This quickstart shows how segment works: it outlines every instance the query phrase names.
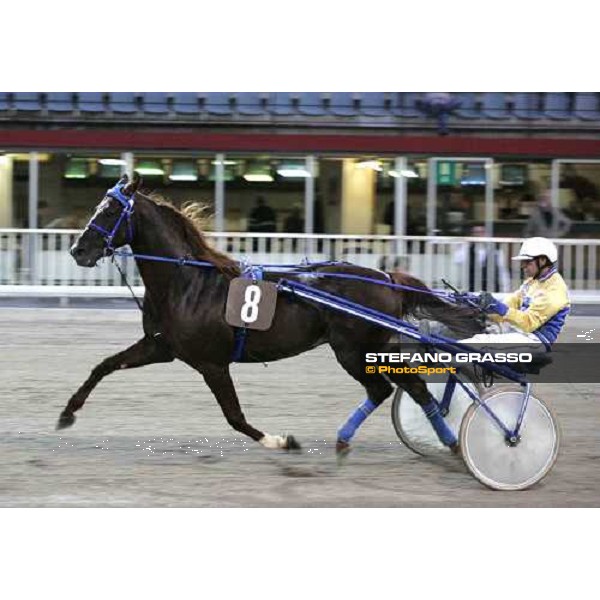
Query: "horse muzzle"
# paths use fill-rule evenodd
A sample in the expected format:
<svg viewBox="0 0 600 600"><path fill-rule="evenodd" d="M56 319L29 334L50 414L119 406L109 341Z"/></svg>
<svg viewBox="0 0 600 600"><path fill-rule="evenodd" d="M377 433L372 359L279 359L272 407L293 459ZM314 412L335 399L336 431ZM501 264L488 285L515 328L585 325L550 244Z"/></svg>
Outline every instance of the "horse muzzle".
<svg viewBox="0 0 600 600"><path fill-rule="evenodd" d="M83 248L82 248L76 244L70 249L70 253L76 262L78 266L85 267L94 267L97 263L97 259L92 258L89 253Z"/></svg>

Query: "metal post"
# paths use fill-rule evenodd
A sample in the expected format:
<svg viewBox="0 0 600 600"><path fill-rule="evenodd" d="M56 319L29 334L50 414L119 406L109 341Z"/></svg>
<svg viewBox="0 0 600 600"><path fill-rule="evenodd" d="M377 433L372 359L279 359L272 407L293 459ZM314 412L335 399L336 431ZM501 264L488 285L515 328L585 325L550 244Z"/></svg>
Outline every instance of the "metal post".
<svg viewBox="0 0 600 600"><path fill-rule="evenodd" d="M39 187L39 170L38 153L32 152L29 156L29 160L28 203L28 226L30 230L37 229L39 225L38 220ZM28 250L28 255L26 263L29 276L29 281L32 285L37 283L37 258L38 254L37 239L37 235L30 234L27 246Z"/></svg>
<svg viewBox="0 0 600 600"><path fill-rule="evenodd" d="M437 186L437 160L431 157L428 161L427 201L427 236L436 236L437 204L436 192ZM424 273L425 283L431 287L433 278L433 248L431 240L427 240L425 247L425 266Z"/></svg>
<svg viewBox="0 0 600 600"><path fill-rule="evenodd" d="M314 233L314 211L315 189L315 182L316 162L314 156L306 156L305 161L305 166L306 170L309 174L305 181L305 233L310 234Z"/></svg>
<svg viewBox="0 0 600 600"><path fill-rule="evenodd" d="M559 196L560 174L560 160L553 160L551 164L551 203L554 208L559 208Z"/></svg>
<svg viewBox="0 0 600 600"><path fill-rule="evenodd" d="M121 159L125 163L121 165L121 176L127 174L128 178L131 180L133 176L134 168L134 154L131 152L125 152L121 154Z"/></svg>
<svg viewBox="0 0 600 600"><path fill-rule="evenodd" d="M38 180L39 172L38 153L32 152L29 156L29 173L28 190L29 194L28 203L29 201L28 209L29 207L28 226L31 229L37 229L39 225L38 220L38 210L39 188L39 184Z"/></svg>
<svg viewBox="0 0 600 600"><path fill-rule="evenodd" d="M494 231L494 205L493 182L493 159L487 159L484 161L485 177L485 202L484 206L485 220L485 233L486 237L493 237ZM494 284L498 267L496 259L496 246L494 242L488 242L485 244L486 268L487 275L485 285L486 290L494 292L501 291L495 289ZM476 267L476 278L481 277L479 271ZM477 257L477 250L474 256ZM481 281L480 285L485 282Z"/></svg>
<svg viewBox="0 0 600 600"><path fill-rule="evenodd" d="M394 169L397 175L394 188L394 226L391 233L396 237L396 257L406 255L404 238L406 234L407 210L407 179L404 173L408 168L408 162L406 157L396 157L395 162Z"/></svg>
<svg viewBox="0 0 600 600"><path fill-rule="evenodd" d="M484 164L486 180L485 187L485 231L487 237L492 237L494 229L493 223L494 215L494 205L493 182L492 170L493 166L493 159L486 159Z"/></svg>
<svg viewBox="0 0 600 600"><path fill-rule="evenodd" d="M225 199L225 155L221 153L216 155L215 176L215 214L214 225L215 231L220 233L224 231Z"/></svg>
<svg viewBox="0 0 600 600"><path fill-rule="evenodd" d="M305 180L305 208L304 212L305 228L305 234L314 234L314 210L316 173L316 160L314 156L310 155L305 157L305 167L309 175ZM311 257L314 252L313 240L311 238L307 240L306 249L306 254Z"/></svg>
<svg viewBox="0 0 600 600"><path fill-rule="evenodd" d="M436 203L436 188L437 166L437 159L431 157L428 161L428 171L427 194L427 235L432 236L436 235L437 204Z"/></svg>

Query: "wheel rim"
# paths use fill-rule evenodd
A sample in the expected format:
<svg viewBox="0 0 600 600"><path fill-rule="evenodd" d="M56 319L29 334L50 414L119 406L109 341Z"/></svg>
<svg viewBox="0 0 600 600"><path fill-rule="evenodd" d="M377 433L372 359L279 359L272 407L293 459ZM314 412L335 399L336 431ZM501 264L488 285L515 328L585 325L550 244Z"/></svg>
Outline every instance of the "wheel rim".
<svg viewBox="0 0 600 600"><path fill-rule="evenodd" d="M418 404L400 388L396 392L392 406L392 420L398 436L403 443L415 453L425 456L448 452L448 448L441 443L427 418ZM457 386L454 392L448 413L445 417L446 422L457 438L463 417L472 400L461 387ZM427 383L428 390L437 399L442 399L446 383ZM472 389L472 384L467 384Z"/></svg>
<svg viewBox="0 0 600 600"><path fill-rule="evenodd" d="M461 429L461 450L467 467L476 478L487 486L499 490L518 490L528 488L542 479L552 467L557 457L559 444L559 433L555 418L543 402L531 395L524 417L518 444L511 446L506 442L504 432L494 423L481 406L474 405L466 412ZM522 391L507 391L490 396L484 402L508 428L514 428L522 402Z"/></svg>

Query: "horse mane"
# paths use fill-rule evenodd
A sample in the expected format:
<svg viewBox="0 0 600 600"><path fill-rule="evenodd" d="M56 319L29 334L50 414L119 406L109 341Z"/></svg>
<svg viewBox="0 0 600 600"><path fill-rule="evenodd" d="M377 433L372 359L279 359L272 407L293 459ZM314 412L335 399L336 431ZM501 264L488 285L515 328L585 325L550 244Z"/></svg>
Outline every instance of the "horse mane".
<svg viewBox="0 0 600 600"><path fill-rule="evenodd" d="M191 258L212 263L219 271L229 278L237 277L241 272L237 262L226 254L212 248L207 239L204 232L211 211L207 204L200 202L185 202L181 208L176 207L173 203L159 194L153 192L142 196L154 204L176 229L181 232L184 239L192 249Z"/></svg>

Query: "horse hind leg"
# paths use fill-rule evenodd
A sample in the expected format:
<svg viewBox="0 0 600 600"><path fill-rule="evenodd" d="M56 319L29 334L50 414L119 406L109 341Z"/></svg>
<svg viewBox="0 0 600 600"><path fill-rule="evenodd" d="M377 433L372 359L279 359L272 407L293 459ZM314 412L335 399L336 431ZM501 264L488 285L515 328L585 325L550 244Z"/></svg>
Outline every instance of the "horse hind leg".
<svg viewBox="0 0 600 600"><path fill-rule="evenodd" d="M446 423L440 411L438 404L428 391L425 381L415 374L405 374L401 375L390 375L390 379L400 387L404 389L421 408L427 417L441 442L448 447L454 452L458 452L458 440Z"/></svg>
<svg viewBox="0 0 600 600"><path fill-rule="evenodd" d="M228 366L210 365L203 365L196 368L202 374L208 386L217 400L228 423L232 428L241 433L260 443L266 448L274 449L299 450L301 446L292 435L283 436L266 434L256 429L249 424L241 408L229 370Z"/></svg>
<svg viewBox="0 0 600 600"><path fill-rule="evenodd" d="M105 359L94 368L88 378L71 398L60 415L56 428L61 429L71 426L75 421L75 412L81 409L89 395L102 379L116 370L134 368L156 363L173 361L174 358L168 349L154 338L144 337L133 345L121 352Z"/></svg>

